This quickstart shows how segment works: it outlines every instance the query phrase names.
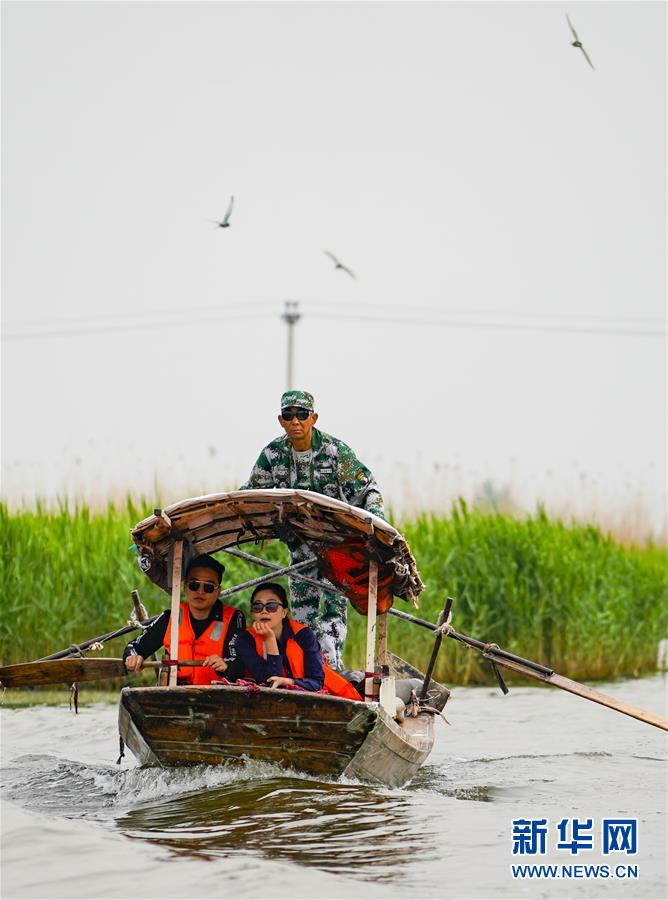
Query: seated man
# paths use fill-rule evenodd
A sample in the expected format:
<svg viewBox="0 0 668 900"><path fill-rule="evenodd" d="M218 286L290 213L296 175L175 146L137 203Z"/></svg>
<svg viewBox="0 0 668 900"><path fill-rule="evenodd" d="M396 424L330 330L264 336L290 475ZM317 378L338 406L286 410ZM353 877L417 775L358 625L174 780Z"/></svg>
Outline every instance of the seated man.
<svg viewBox="0 0 668 900"><path fill-rule="evenodd" d="M297 686L305 690L317 692L323 689L332 694L354 700L360 700L360 696L352 685L323 662L321 649L314 632L311 628L290 619L286 592L279 583L266 582L256 587L251 597L252 627L238 635L236 648L238 657L245 667L247 674L259 683L276 688Z"/></svg>
<svg viewBox="0 0 668 900"><path fill-rule="evenodd" d="M204 661L203 667L178 667L178 684L210 684L217 674L234 681L243 673L243 665L237 657L235 643L238 635L244 632L246 625L244 614L234 607L222 604L218 598L224 566L209 555L200 555L191 560L185 572L185 601L180 606L178 648L171 650L170 609L165 610L141 635L126 646L123 657L128 672L141 670L145 658L156 652L163 644L172 659Z"/></svg>

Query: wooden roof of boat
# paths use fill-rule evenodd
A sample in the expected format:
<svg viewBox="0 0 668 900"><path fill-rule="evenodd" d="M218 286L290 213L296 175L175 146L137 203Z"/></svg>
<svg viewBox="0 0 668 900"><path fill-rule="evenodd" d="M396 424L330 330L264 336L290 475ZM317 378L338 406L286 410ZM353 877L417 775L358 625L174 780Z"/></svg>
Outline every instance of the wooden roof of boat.
<svg viewBox="0 0 668 900"><path fill-rule="evenodd" d="M246 542L275 539L284 540L291 534L303 540L317 553L319 545L331 546L360 538L381 557L381 561L394 565L393 595L414 601L424 588L414 558L406 541L400 533L388 523L370 512L315 492L284 489L238 491L206 495L178 502L141 521L131 532L136 546L149 551L153 556L166 560L175 540L183 539L196 554L211 553Z"/></svg>

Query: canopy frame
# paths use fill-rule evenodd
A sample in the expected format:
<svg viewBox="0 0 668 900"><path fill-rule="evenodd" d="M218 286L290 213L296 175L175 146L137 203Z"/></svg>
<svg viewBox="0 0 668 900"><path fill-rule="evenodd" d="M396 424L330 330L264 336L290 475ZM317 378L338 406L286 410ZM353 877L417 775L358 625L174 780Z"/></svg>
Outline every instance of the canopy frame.
<svg viewBox="0 0 668 900"><path fill-rule="evenodd" d="M369 561L375 557L391 579L391 594L413 603L417 608L417 598L424 588L414 558L403 536L386 521L364 510L314 492L275 489L230 492L193 498L156 511L131 531L140 556L140 564L149 578L171 595L177 542L182 542L182 569L195 555L230 550L244 543L278 539L289 545L298 542L307 544L316 558L322 549L351 541L363 541ZM335 584L336 593L346 593L345 586ZM274 577L288 572L274 572Z"/></svg>

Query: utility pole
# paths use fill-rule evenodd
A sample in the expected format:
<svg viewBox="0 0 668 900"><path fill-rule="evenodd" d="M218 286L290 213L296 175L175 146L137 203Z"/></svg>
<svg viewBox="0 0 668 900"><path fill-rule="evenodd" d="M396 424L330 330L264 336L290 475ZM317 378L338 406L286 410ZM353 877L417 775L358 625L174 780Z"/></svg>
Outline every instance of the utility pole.
<svg viewBox="0 0 668 900"><path fill-rule="evenodd" d="M287 382L286 389L289 390L293 387L293 334L294 325L298 322L301 317L298 301L292 301L286 300L284 312L281 317L286 323L288 327L287 342Z"/></svg>

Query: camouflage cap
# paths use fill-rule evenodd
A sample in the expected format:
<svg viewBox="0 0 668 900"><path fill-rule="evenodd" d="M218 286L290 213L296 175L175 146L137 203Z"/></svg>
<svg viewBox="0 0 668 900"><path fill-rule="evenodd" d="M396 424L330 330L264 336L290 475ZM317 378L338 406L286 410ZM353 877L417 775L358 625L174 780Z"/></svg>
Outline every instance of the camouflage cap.
<svg viewBox="0 0 668 900"><path fill-rule="evenodd" d="M281 409L293 406L304 408L312 412L314 411L314 398L310 393L298 390L291 390L284 392L281 398Z"/></svg>

